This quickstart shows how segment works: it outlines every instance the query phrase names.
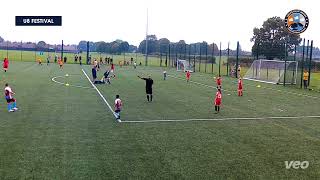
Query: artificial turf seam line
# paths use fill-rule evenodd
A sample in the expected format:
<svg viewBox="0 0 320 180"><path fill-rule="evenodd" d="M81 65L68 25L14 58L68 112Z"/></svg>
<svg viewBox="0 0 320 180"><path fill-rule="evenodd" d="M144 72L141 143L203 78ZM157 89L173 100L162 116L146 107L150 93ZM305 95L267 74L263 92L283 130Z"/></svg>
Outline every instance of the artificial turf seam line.
<svg viewBox="0 0 320 180"><path fill-rule="evenodd" d="M98 88L94 85L88 76L84 69L82 69L82 71L90 83L93 87L98 93L101 98L105 103L108 107L114 116L116 119L117 117L117 116L106 99L105 98L101 93ZM121 122L120 118L119 120L118 118L118 122Z"/></svg>
<svg viewBox="0 0 320 180"><path fill-rule="evenodd" d="M269 117L246 117L240 118L242 117L226 118L208 119L167 119L149 120L140 120L142 121L136 120L131 120L123 121L121 122L128 123L143 123L162 122L179 122L198 121L217 121L236 120L259 120L278 119L290 119L311 118L320 118L320 115L314 115L312 116L287 116Z"/></svg>

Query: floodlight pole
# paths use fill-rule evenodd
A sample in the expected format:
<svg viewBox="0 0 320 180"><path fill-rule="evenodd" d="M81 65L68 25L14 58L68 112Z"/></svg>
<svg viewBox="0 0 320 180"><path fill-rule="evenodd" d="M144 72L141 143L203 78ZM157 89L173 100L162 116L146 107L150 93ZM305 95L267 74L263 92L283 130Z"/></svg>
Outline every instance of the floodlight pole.
<svg viewBox="0 0 320 180"><path fill-rule="evenodd" d="M177 45L175 45L175 62L173 66L173 67L177 67L178 54L176 53L178 52L177 49Z"/></svg>
<svg viewBox="0 0 320 180"><path fill-rule="evenodd" d="M296 45L295 43L294 50L294 60L296 63ZM292 76L294 79L295 75L295 71L293 71L293 76Z"/></svg>
<svg viewBox="0 0 320 180"><path fill-rule="evenodd" d="M20 54L21 52L20 56L22 62L22 42L21 40L20 47Z"/></svg>
<svg viewBox="0 0 320 180"><path fill-rule="evenodd" d="M89 64L89 49L90 51L89 47L90 49L89 42L89 41L87 41L87 64Z"/></svg>
<svg viewBox="0 0 320 180"><path fill-rule="evenodd" d="M37 59L36 55L37 51L37 45L35 41L35 62Z"/></svg>
<svg viewBox="0 0 320 180"><path fill-rule="evenodd" d="M170 61L171 57L171 44L169 42L168 48L169 62L169 66L170 68L170 63L171 59Z"/></svg>
<svg viewBox="0 0 320 180"><path fill-rule="evenodd" d="M287 47L285 42L284 45L284 51L285 49L284 53L285 51L284 58L285 63L284 76L284 81L283 86L285 86L286 82L286 73L287 63L286 65L287 61L287 55L286 57L287 51Z"/></svg>
<svg viewBox="0 0 320 180"><path fill-rule="evenodd" d="M212 75L213 73L213 68L215 59L214 54L214 43L212 43L212 64L211 62L212 66Z"/></svg>
<svg viewBox="0 0 320 180"><path fill-rule="evenodd" d="M229 49L230 42L228 42L228 46L227 55L227 77L229 74L229 59L230 51L230 47Z"/></svg>
<svg viewBox="0 0 320 180"><path fill-rule="evenodd" d="M303 79L304 65L304 59L305 45L305 39L303 39L303 50L301 64L301 75L300 84L300 88L302 88Z"/></svg>
<svg viewBox="0 0 320 180"><path fill-rule="evenodd" d="M8 54L8 45L9 41L7 39L7 48L6 49L7 59L9 59Z"/></svg>
<svg viewBox="0 0 320 180"><path fill-rule="evenodd" d="M308 82L308 86L310 86L311 72L312 58L313 43L313 40L311 40L310 51L309 64L309 68L308 73L309 71Z"/></svg>
<svg viewBox="0 0 320 180"><path fill-rule="evenodd" d="M62 43L61 54L61 60L63 60L63 55L64 47L64 43L62 39Z"/></svg>
<svg viewBox="0 0 320 180"><path fill-rule="evenodd" d="M199 64L199 71L200 73L201 61L201 56L202 52L201 54L202 47L201 49L202 45L202 41L200 44L200 51Z"/></svg>
<svg viewBox="0 0 320 180"><path fill-rule="evenodd" d="M219 76L221 76L221 60L222 52L221 47L221 43L220 41L220 45L219 58L219 69L218 67L219 71Z"/></svg>
<svg viewBox="0 0 320 180"><path fill-rule="evenodd" d="M236 73L236 78L238 78L238 73L239 59L239 41L237 41L237 46L236 59L236 67L235 72L236 70L235 75Z"/></svg>
<svg viewBox="0 0 320 180"><path fill-rule="evenodd" d="M306 54L305 59L307 64L309 52L309 41L308 39L307 44L306 49L307 47L306 52Z"/></svg>
<svg viewBox="0 0 320 180"><path fill-rule="evenodd" d="M195 48L193 61L194 61L193 71L195 72L196 68L195 69L196 61L196 45L195 43Z"/></svg>
<svg viewBox="0 0 320 180"><path fill-rule="evenodd" d="M184 53L185 51L184 55L184 59L186 60L187 48L187 44L185 42L185 48L184 46L185 50Z"/></svg>
<svg viewBox="0 0 320 180"><path fill-rule="evenodd" d="M167 67L168 65L168 48L166 52L165 66Z"/></svg>
<svg viewBox="0 0 320 180"><path fill-rule="evenodd" d="M208 49L208 44L206 42L205 46L206 44L206 57L205 61L206 59L205 66L205 74L207 71L207 65L208 55L207 57Z"/></svg>
<svg viewBox="0 0 320 180"><path fill-rule="evenodd" d="M145 66L149 65L148 64L148 7L147 10L147 17L146 32L146 42L145 57Z"/></svg>
<svg viewBox="0 0 320 180"><path fill-rule="evenodd" d="M190 58L191 52L191 45L192 44L188 45L189 49L188 55L189 57L188 56L189 63L189 67L191 63L191 56Z"/></svg>

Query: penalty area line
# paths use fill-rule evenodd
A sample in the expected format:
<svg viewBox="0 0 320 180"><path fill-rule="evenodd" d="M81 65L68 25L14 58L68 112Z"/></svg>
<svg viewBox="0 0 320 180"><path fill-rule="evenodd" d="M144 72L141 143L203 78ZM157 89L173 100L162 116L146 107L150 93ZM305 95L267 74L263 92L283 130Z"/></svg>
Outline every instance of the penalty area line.
<svg viewBox="0 0 320 180"><path fill-rule="evenodd" d="M269 117L241 117L225 118L207 119L167 119L149 120L144 120L138 121L140 120L124 121L121 122L125 123L146 123L165 122L181 122L200 121L220 121L239 120L266 120L289 119L299 119L303 118L314 119L320 118L320 114L319 116L287 116Z"/></svg>
<svg viewBox="0 0 320 180"><path fill-rule="evenodd" d="M189 80L191 81L188 82L200 85L206 87L210 88L217 89L217 87L205 84L194 81ZM168 76L176 79L185 80L182 78L171 75L168 75ZM232 91L221 88L223 89L220 90L228 92L232 92Z"/></svg>
<svg viewBox="0 0 320 180"><path fill-rule="evenodd" d="M92 86L97 92L101 98L105 103L108 107L114 116L116 119L117 117L116 113L115 113L106 99L101 93L98 88L94 85L88 76L84 69L82 69L83 74L84 74ZM116 121L121 122L121 120L119 119Z"/></svg>

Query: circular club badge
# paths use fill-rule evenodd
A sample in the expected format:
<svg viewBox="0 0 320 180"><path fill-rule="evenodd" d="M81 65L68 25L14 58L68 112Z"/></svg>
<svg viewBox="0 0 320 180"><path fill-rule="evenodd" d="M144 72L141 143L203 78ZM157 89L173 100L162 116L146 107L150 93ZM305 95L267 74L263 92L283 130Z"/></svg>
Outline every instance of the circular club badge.
<svg viewBox="0 0 320 180"><path fill-rule="evenodd" d="M309 23L309 19L305 12L304 12L301 10L296 9L287 13L287 14L285 17L285 25L289 32L296 34L299 34L304 32L308 27Z"/></svg>

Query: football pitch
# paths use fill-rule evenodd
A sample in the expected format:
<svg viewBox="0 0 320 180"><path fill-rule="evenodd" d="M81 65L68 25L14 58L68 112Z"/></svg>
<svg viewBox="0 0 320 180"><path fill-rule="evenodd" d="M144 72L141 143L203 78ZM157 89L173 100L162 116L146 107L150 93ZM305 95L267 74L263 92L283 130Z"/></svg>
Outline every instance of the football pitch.
<svg viewBox="0 0 320 180"><path fill-rule="evenodd" d="M0 179L314 179L320 176L320 94L316 92L293 88L289 86L273 85L244 80L244 97L237 97L237 82L235 78L223 77L222 84L222 105L220 113L215 114L213 103L216 90L213 74L192 73L190 83L185 82L185 73L166 68L168 75L167 80L163 80L162 68L139 66L135 70L132 66L116 67L116 77L111 79L111 85L101 84L93 86L85 75L91 76L91 67L67 63L62 70L55 64L41 66L32 62L11 62L9 72L0 72L0 84L2 88L7 81L16 93L15 97L19 108L18 112L10 113L6 112L6 103L3 97L0 101ZM154 95L153 102L147 102L145 91L145 82L136 76L151 76L154 81L153 91ZM108 104L113 108L115 97L118 93L124 105L121 114L121 122L116 121ZM286 169L285 161L308 161L310 165L307 169ZM106 68L104 65L98 73L98 79L102 78L103 72Z"/></svg>

